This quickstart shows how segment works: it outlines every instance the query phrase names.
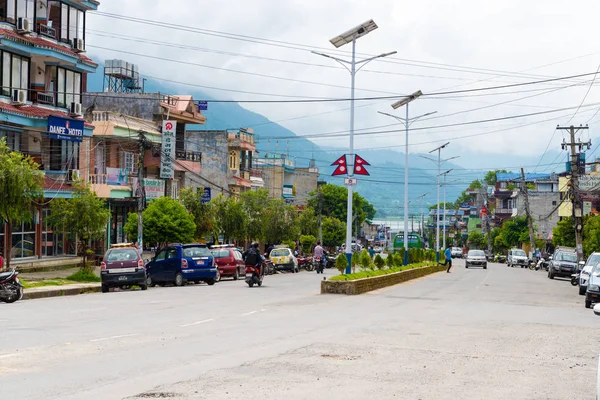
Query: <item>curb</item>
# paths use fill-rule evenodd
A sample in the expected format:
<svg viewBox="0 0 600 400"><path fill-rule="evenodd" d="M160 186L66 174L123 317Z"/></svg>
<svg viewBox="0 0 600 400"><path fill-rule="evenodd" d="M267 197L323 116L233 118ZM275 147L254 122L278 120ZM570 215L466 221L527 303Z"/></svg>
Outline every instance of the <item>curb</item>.
<svg viewBox="0 0 600 400"><path fill-rule="evenodd" d="M79 288L60 288L52 289L41 291L29 291L25 289L23 297L23 300L28 300L53 297L70 296L91 293L96 293L101 292L101 287L99 283L98 286L85 287Z"/></svg>

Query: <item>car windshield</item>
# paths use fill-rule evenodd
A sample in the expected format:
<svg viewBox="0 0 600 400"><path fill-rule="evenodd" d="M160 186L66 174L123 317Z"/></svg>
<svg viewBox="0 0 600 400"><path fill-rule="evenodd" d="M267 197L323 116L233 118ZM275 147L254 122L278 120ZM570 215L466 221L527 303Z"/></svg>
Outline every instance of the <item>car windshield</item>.
<svg viewBox="0 0 600 400"><path fill-rule="evenodd" d="M110 250L107 255L106 260L110 262L117 261L125 261L136 260L139 255L136 249L116 249L114 250Z"/></svg>
<svg viewBox="0 0 600 400"><path fill-rule="evenodd" d="M597 276L600 276L600 263L596 265L593 270L592 273L593 274Z"/></svg>
<svg viewBox="0 0 600 400"><path fill-rule="evenodd" d="M457 247L454 247L453 246L452 251L463 251L461 249Z"/></svg>
<svg viewBox="0 0 600 400"><path fill-rule="evenodd" d="M484 251L480 250L470 250L468 254L469 257L484 257L485 255Z"/></svg>
<svg viewBox="0 0 600 400"><path fill-rule="evenodd" d="M230 251L228 250L212 250L212 255L217 258L224 258L231 257L230 255Z"/></svg>
<svg viewBox="0 0 600 400"><path fill-rule="evenodd" d="M212 255L211 251L206 247L202 246L192 246L190 247L185 247L183 250L183 255L185 258L204 257L208 257Z"/></svg>
<svg viewBox="0 0 600 400"><path fill-rule="evenodd" d="M276 249L271 252L271 256L277 257L284 256L288 256L289 254L289 249Z"/></svg>
<svg viewBox="0 0 600 400"><path fill-rule="evenodd" d="M526 253L522 250L514 250L513 253L513 255L518 256L525 257L526 255Z"/></svg>
<svg viewBox="0 0 600 400"><path fill-rule="evenodd" d="M556 260L559 261L573 262L577 262L577 258L576 254L572 253L559 253L557 256Z"/></svg>
<svg viewBox="0 0 600 400"><path fill-rule="evenodd" d="M599 264L600 264L600 254L592 254L588 259L586 263L586 266L595 266Z"/></svg>

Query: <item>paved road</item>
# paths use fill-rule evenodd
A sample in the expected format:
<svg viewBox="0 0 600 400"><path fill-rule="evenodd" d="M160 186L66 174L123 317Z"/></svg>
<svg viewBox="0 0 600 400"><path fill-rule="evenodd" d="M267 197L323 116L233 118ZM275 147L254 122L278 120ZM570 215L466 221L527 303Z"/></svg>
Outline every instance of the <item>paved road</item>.
<svg viewBox="0 0 600 400"><path fill-rule="evenodd" d="M159 397L181 399L442 399L589 399L594 397L600 318L584 308L582 299L568 281L549 280L544 273L491 264L488 269L466 269L460 260L451 274L442 273L361 296L351 297L318 294L320 276L315 273L285 274L267 277L264 287L248 289L243 282L222 282L212 287L204 285L37 300L0 305L0 398L39 399L130 399Z"/></svg>

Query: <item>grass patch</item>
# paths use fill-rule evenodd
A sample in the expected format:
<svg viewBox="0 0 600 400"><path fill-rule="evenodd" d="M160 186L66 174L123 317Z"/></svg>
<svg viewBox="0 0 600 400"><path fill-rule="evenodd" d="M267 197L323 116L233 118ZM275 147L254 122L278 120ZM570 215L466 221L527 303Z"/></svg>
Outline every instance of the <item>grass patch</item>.
<svg viewBox="0 0 600 400"><path fill-rule="evenodd" d="M379 270L365 270L358 272L350 274L345 274L334 276L329 279L331 281L349 281L371 277L380 276L393 273L412 269L419 268L427 267L433 265L433 263L424 262L422 263L417 263L404 266L385 269Z"/></svg>
<svg viewBox="0 0 600 400"><path fill-rule="evenodd" d="M79 283L90 283L101 282L101 278L96 275L93 271L81 269L80 270L71 275L66 278L67 280Z"/></svg>
<svg viewBox="0 0 600 400"><path fill-rule="evenodd" d="M55 279L49 280L33 281L29 282L20 278L20 281L23 285L25 289L29 289L34 288L50 286L60 286L74 283L76 282L69 281L65 279Z"/></svg>

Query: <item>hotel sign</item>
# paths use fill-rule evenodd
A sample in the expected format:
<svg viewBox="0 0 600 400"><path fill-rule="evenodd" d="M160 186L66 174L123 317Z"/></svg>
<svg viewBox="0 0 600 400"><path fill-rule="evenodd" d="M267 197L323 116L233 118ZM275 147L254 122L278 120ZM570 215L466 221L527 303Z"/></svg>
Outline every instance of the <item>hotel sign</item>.
<svg viewBox="0 0 600 400"><path fill-rule="evenodd" d="M82 120L72 119L54 116L48 116L48 133L51 139L72 141L75 142L82 142L84 130L84 121Z"/></svg>

